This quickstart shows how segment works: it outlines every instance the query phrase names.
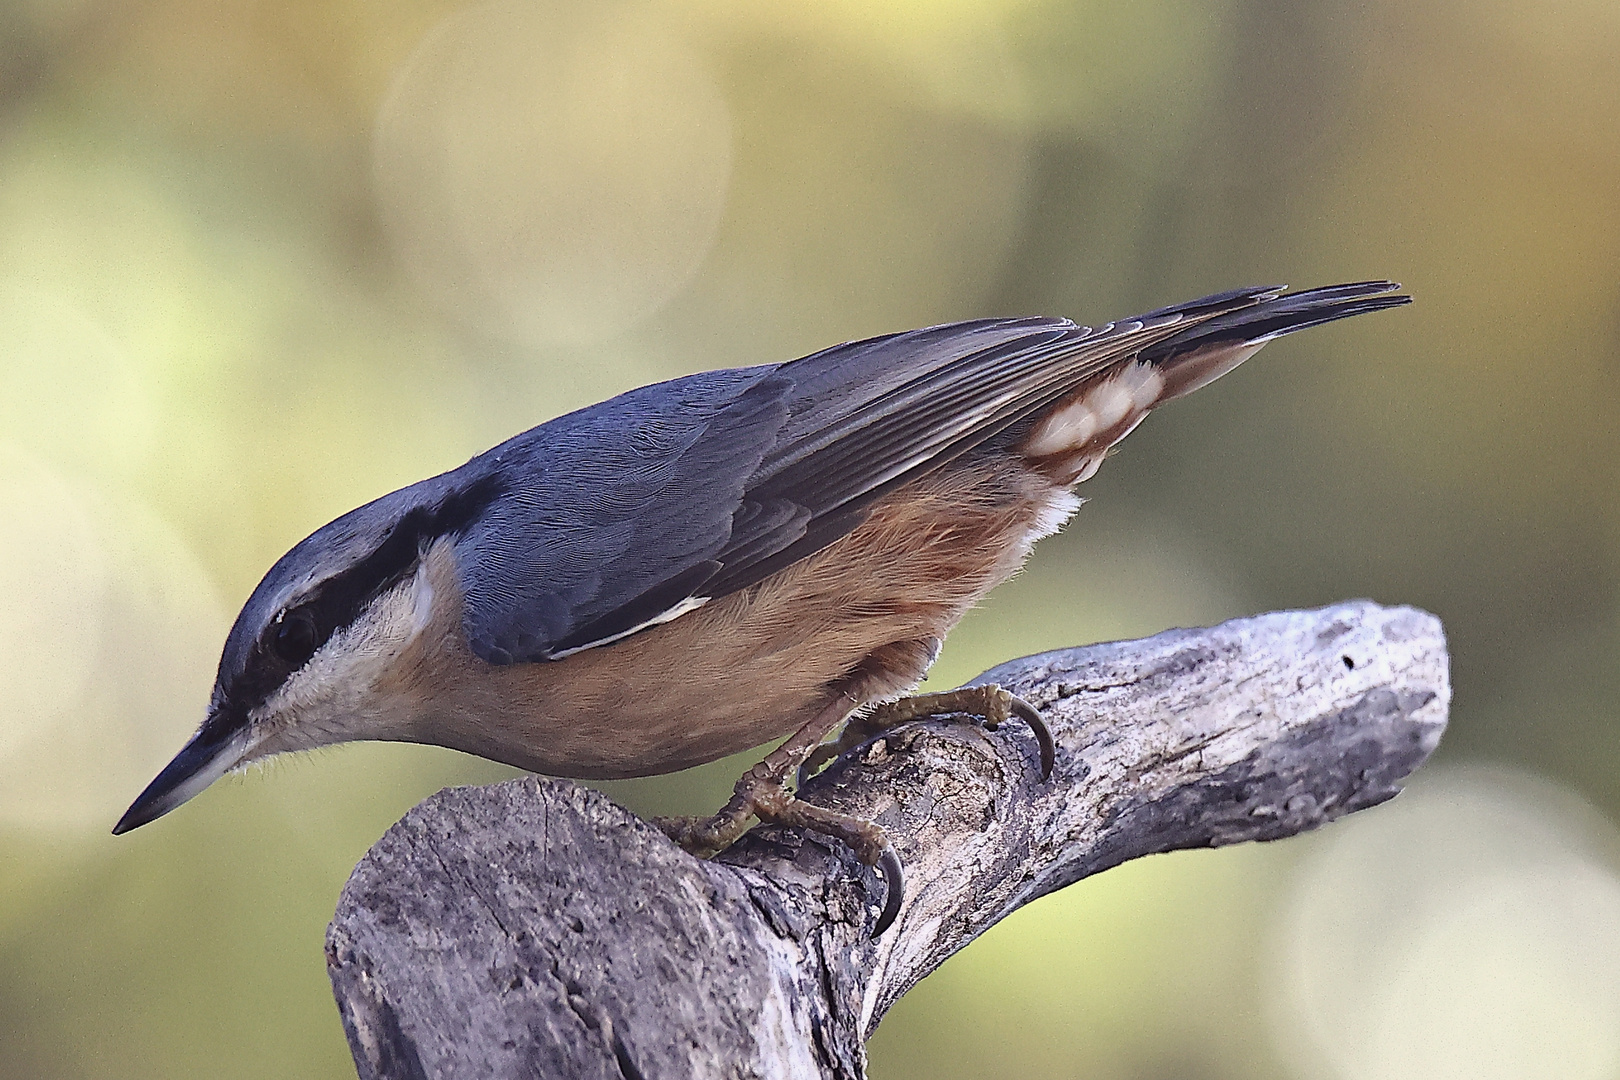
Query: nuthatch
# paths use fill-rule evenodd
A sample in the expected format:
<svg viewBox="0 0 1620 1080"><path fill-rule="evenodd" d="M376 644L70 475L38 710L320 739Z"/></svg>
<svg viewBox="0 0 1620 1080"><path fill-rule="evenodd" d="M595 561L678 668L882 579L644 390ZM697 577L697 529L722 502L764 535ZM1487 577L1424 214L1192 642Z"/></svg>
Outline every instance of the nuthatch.
<svg viewBox="0 0 1620 1080"><path fill-rule="evenodd" d="M541 773L579 778L625 778L672 772L790 735L738 783L735 796L714 818L663 823L689 849L710 854L734 841L754 816L837 836L886 873L890 896L877 930L893 918L901 897L899 863L881 828L795 799L784 784L841 721L857 715L859 735L929 711L970 710L995 723L1020 715L1037 731L1042 775L1052 768L1051 742L1036 711L997 688L895 701L921 680L949 629L1079 507L1072 490L1151 409L1214 381L1274 338L1321 323L1409 302L1383 280L1286 293L1279 288L1238 289L1093 329L1045 318L991 319L945 325L840 345L788 363L701 373L638 389L533 428L451 471L384 496L322 527L281 557L250 596L227 638L205 722L116 824L120 834L169 812L227 772L271 755L360 739L440 744Z"/></svg>

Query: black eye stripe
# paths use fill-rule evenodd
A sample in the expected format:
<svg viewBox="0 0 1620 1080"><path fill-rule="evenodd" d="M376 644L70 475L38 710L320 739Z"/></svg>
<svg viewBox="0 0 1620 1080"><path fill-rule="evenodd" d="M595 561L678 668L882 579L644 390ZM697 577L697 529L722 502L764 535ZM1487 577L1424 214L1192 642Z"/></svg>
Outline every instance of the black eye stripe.
<svg viewBox="0 0 1620 1080"><path fill-rule="evenodd" d="M232 684L228 697L245 712L261 705L341 629L350 625L373 600L415 571L422 549L436 538L459 532L500 494L500 488L491 480L454 494L436 506L415 508L403 515L371 553L318 585L310 594L269 622L255 643L245 668ZM290 628L292 620L309 628ZM284 643L281 636L285 629L290 636Z"/></svg>

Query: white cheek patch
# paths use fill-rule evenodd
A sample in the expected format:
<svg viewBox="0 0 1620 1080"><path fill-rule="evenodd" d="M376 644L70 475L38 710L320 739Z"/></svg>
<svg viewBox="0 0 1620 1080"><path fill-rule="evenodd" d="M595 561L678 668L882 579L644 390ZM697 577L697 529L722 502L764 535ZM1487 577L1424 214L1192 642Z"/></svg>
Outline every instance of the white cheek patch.
<svg viewBox="0 0 1620 1080"><path fill-rule="evenodd" d="M324 711L338 700L345 698L361 685L369 686L376 659L364 642L354 642L352 631L339 631L297 671L292 674L265 702L250 714L255 723L292 714L304 715Z"/></svg>
<svg viewBox="0 0 1620 1080"><path fill-rule="evenodd" d="M338 631L296 672L249 716L256 723L293 719L288 731L296 731L310 747L328 742L328 729L338 730L364 709L376 683L400 657L408 645L426 630L432 620L434 591L425 572L420 570L412 578L397 585L374 600L354 623Z"/></svg>

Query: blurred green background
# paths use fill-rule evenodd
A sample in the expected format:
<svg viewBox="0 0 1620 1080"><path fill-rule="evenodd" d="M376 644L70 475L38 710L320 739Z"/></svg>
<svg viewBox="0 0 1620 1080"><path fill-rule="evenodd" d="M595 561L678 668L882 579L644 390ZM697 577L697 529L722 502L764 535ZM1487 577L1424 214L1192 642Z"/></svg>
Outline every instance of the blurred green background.
<svg viewBox="0 0 1620 1080"><path fill-rule="evenodd" d="M1403 799L1306 839L1141 861L1048 898L1004 923L900 1002L871 1043L873 1077L1074 1077L1134 1080L1620 1078L1620 597L1620 416L1620 6L1611 1L1040 0L667 0L645 4L142 0L6 0L0 7L0 1077L341 1077L354 1075L325 980L321 934L349 868L393 820L436 788L508 775L447 750L348 746L224 781L166 820L115 841L108 828L201 718L224 629L262 572L299 537L363 500L450 466L535 423L634 385L703 368L775 361L854 337L981 315L1042 313L1096 322L1237 285L1398 278L1417 304L1292 338L1137 431L1085 492L1094 502L952 637L930 685L948 686L1015 654L1357 596L1420 605L1444 617L1454 650L1455 718L1435 764ZM735 762L608 790L636 810L707 811L728 791Z"/></svg>

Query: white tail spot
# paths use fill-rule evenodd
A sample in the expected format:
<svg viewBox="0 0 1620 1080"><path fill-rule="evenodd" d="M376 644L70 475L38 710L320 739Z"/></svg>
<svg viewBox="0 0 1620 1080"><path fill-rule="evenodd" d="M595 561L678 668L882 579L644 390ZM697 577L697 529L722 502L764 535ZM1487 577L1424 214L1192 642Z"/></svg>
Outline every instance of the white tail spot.
<svg viewBox="0 0 1620 1080"><path fill-rule="evenodd" d="M1087 446L1097 435L1111 432L1125 422L1125 426L1109 443L1123 437L1159 400L1164 388L1164 376L1153 365L1133 363L1058 407L1037 424L1020 449L1031 457L1042 457L1067 451L1085 450L1089 453L1095 449Z"/></svg>
<svg viewBox="0 0 1620 1080"><path fill-rule="evenodd" d="M1121 384L1115 380L1109 380L1089 393L1086 400L1097 415L1099 426L1105 430L1114 426L1132 410L1133 395L1130 388Z"/></svg>
<svg viewBox="0 0 1620 1080"><path fill-rule="evenodd" d="M1099 430L1098 419L1088 406L1086 399L1081 398L1061 407L1044 418L1034 429L1023 448L1027 455L1042 457L1080 445L1089 440Z"/></svg>

